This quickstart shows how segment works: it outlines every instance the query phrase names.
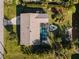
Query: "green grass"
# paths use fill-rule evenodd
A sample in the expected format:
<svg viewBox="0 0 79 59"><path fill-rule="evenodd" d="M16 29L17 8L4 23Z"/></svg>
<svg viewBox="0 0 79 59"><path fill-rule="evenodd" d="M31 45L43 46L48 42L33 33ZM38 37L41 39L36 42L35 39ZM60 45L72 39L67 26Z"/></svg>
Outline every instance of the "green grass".
<svg viewBox="0 0 79 59"><path fill-rule="evenodd" d="M7 55L5 52L5 55L6 59L8 59L10 54L10 56L12 56L16 55L21 54L20 47L18 44L17 39L17 37L11 40L10 39L10 33L9 35L10 31L8 31L5 27L4 29L4 40L5 48L7 52ZM14 24L13 29L13 31L16 32L16 26ZM8 25L8 29L11 29L9 27Z"/></svg>
<svg viewBox="0 0 79 59"><path fill-rule="evenodd" d="M16 5L14 4L10 4L4 3L4 19L5 17L8 21L9 20L16 16Z"/></svg>

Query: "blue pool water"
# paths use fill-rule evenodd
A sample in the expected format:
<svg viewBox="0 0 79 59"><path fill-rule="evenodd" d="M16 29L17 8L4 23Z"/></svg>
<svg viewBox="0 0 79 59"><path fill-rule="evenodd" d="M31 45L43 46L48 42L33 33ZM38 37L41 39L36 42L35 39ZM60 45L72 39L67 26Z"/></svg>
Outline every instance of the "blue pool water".
<svg viewBox="0 0 79 59"><path fill-rule="evenodd" d="M41 27L40 30L40 39L41 41L46 40L47 40L47 34L48 36L47 28L43 27Z"/></svg>

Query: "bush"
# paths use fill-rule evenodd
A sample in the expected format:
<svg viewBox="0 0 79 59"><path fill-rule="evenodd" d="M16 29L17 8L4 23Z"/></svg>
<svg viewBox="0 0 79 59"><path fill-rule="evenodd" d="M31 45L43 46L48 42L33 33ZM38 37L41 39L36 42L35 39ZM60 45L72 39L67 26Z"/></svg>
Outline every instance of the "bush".
<svg viewBox="0 0 79 59"><path fill-rule="evenodd" d="M73 12L71 13L75 13L76 12L76 8L73 4L73 6L71 6L70 5L69 10Z"/></svg>
<svg viewBox="0 0 79 59"><path fill-rule="evenodd" d="M14 32L10 32L9 35L10 35L9 39L12 40L10 39L15 39L16 37L16 33Z"/></svg>

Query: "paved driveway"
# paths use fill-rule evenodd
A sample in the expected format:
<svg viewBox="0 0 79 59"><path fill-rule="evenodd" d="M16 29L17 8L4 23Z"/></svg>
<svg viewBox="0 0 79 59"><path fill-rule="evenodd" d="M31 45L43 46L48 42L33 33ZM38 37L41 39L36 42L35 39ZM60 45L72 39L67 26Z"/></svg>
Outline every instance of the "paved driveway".
<svg viewBox="0 0 79 59"><path fill-rule="evenodd" d="M4 25L20 25L20 16L16 16L18 17L15 17L10 20L4 19Z"/></svg>

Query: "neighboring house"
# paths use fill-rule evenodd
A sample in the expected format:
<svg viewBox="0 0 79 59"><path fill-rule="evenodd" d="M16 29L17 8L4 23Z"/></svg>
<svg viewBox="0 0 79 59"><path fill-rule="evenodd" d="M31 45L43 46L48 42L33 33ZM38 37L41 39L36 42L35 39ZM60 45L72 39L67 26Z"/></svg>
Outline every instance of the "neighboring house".
<svg viewBox="0 0 79 59"><path fill-rule="evenodd" d="M47 0L50 2L61 2L61 0Z"/></svg>
<svg viewBox="0 0 79 59"><path fill-rule="evenodd" d="M41 0L22 0L25 2L39 2Z"/></svg>
<svg viewBox="0 0 79 59"><path fill-rule="evenodd" d="M48 30L47 32L48 25L47 27L48 23L48 15L46 14L30 13L22 13L20 17L21 19L20 24L21 22L20 26L21 25L20 29L21 28L20 34L21 32L20 40L20 44L23 45L27 45L25 46L32 45L38 45L43 42L48 43L49 42L47 38L47 36L48 32L47 34Z"/></svg>
<svg viewBox="0 0 79 59"><path fill-rule="evenodd" d="M75 3L73 4L77 4L79 1L79 0L71 0Z"/></svg>

